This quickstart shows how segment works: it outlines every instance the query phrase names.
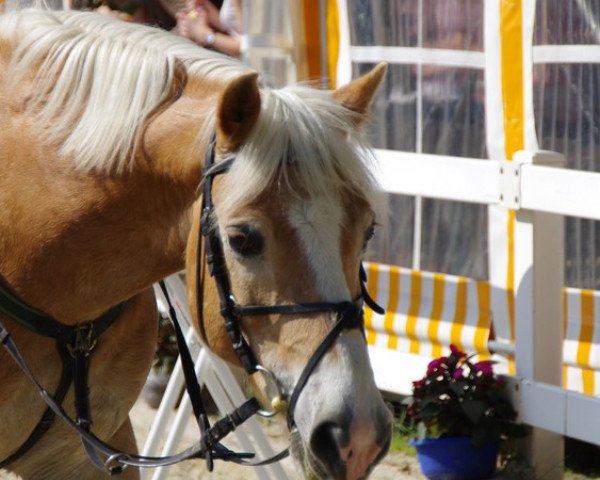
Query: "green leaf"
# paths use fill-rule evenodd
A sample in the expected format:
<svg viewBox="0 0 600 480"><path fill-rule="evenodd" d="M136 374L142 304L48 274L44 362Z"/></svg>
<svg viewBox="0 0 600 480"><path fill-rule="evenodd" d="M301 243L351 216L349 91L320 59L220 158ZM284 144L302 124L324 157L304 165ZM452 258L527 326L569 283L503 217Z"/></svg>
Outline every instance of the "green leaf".
<svg viewBox="0 0 600 480"><path fill-rule="evenodd" d="M450 387L455 396L459 398L464 394L466 383L466 381L458 381L450 383Z"/></svg>
<svg viewBox="0 0 600 480"><path fill-rule="evenodd" d="M487 408L486 404L484 402L477 400L466 400L461 403L461 408L465 414L473 424L477 424L481 417L484 415Z"/></svg>
<svg viewBox="0 0 600 480"><path fill-rule="evenodd" d="M490 440L487 433L485 428L479 428L475 427L472 432L471 437L472 441L475 446L479 446L483 445L486 441Z"/></svg>

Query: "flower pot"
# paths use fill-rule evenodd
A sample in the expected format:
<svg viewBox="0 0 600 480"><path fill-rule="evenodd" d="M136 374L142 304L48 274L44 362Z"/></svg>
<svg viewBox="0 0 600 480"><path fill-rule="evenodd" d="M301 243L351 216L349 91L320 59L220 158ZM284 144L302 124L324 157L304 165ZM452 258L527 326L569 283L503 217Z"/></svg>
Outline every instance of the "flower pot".
<svg viewBox="0 0 600 480"><path fill-rule="evenodd" d="M430 480L483 480L491 477L495 471L500 442L489 442L479 447L473 445L469 437L452 437L448 438L417 440L409 441L417 449L417 457L424 475Z"/></svg>

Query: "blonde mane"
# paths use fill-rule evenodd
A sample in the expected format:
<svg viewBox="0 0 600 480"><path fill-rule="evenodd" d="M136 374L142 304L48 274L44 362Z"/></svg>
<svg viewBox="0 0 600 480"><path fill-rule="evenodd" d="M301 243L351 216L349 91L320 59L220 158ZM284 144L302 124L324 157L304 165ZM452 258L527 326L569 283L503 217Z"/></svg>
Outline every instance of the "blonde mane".
<svg viewBox="0 0 600 480"><path fill-rule="evenodd" d="M72 157L76 167L85 171L91 170L120 173L129 169L145 122L154 111L166 102L172 101L188 75L225 79L235 76L248 69L240 63L198 47L190 41L159 29L120 21L94 13L70 11L24 10L0 15L0 42L7 42L12 48L12 57L7 73L8 92L15 91L21 82L28 80L32 69L37 68L34 81L34 96L28 99L24 107L35 113L38 124L46 126L48 139L61 145L60 154Z"/></svg>
<svg viewBox="0 0 600 480"><path fill-rule="evenodd" d="M146 121L158 107L173 102L187 75L225 81L249 70L243 64L216 53L199 48L190 41L159 29L120 21L96 13L31 9L0 15L0 41L12 45L12 56L8 71L8 89L15 89L35 71L33 98L28 98L24 107L36 115L38 124L46 126L48 139L60 145L60 154L71 157L79 170L119 173L129 170ZM250 136L236 156L230 179L238 185L226 201L230 207L246 203L269 187L274 180L289 182L291 168L303 194L310 196L337 194L343 188L353 190L362 196L376 209L379 204L376 183L373 178L368 146L355 126L356 118L346 109L333 100L329 93L302 86L293 86L278 90L261 90L262 112Z"/></svg>

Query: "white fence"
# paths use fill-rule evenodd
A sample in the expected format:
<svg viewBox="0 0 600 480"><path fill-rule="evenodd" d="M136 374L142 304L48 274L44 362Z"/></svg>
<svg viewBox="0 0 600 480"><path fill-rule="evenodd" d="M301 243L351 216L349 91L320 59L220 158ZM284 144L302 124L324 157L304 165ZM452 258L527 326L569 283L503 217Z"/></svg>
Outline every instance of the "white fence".
<svg viewBox="0 0 600 480"><path fill-rule="evenodd" d="M560 164L560 156L550 152L518 152L512 162L503 162L422 155L399 152L377 151L381 166L379 181L388 192L487 204L516 210L515 236L515 345L490 342L489 349L515 355L516 375L513 381L516 405L522 422L549 431L600 445L600 399L562 388L563 302L563 262L564 242L563 215L600 220L600 174L555 168ZM399 360L407 354L398 355L396 362L392 352L386 352L384 361L378 358L377 349L372 349L377 373L383 388L390 389L389 379L403 367ZM405 384L395 386L399 393L407 393ZM546 459L549 466L556 467L555 457ZM554 449L563 447L560 442L555 443Z"/></svg>

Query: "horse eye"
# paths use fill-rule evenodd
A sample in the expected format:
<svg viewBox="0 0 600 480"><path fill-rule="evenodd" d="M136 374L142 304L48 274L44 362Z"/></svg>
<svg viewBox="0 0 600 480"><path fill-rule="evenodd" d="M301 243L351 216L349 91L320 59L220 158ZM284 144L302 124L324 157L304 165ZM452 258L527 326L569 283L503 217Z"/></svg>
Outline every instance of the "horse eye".
<svg viewBox="0 0 600 480"><path fill-rule="evenodd" d="M364 241L363 246L363 250L365 250L369 241L374 237L375 233L375 223L374 223L369 226L369 227L365 233Z"/></svg>
<svg viewBox="0 0 600 480"><path fill-rule="evenodd" d="M254 227L250 225L244 224L242 225L234 226L227 229L228 244L234 252L246 257L259 255L264 250L264 239L261 233Z"/></svg>

